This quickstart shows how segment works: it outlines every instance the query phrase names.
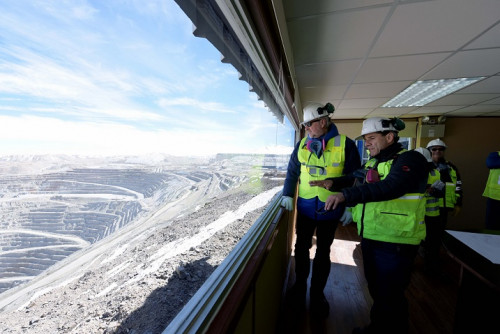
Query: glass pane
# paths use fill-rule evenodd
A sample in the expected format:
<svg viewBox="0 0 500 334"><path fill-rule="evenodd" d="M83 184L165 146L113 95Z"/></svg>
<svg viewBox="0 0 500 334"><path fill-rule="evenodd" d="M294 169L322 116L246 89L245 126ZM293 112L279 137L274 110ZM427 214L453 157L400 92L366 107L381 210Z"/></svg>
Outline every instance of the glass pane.
<svg viewBox="0 0 500 334"><path fill-rule="evenodd" d="M29 327L48 326L39 331L52 333L77 329L83 333L114 332L121 323L127 331L158 332L158 328L147 328L148 324L164 326L175 314L231 250L271 199L281 190L289 157L294 145L294 131L287 119L282 124L231 65L221 61L220 51L206 40L193 36L193 24L173 1L124 2L104 1L79 2L67 1L47 3L21 0L0 3L1 48L0 53L0 293L16 287L17 307L29 309L30 319L37 319ZM2 313L0 317L0 332L21 332L21 321ZM43 272L49 277L41 290L32 282L42 277ZM68 263L68 269L49 276L62 263Z"/></svg>
<svg viewBox="0 0 500 334"><path fill-rule="evenodd" d="M362 164L366 163L370 158L369 151L365 148L364 144L364 140L360 139L361 140L356 140L356 145L360 154ZM412 138L408 137L400 137L399 141L405 149L411 149L412 145Z"/></svg>

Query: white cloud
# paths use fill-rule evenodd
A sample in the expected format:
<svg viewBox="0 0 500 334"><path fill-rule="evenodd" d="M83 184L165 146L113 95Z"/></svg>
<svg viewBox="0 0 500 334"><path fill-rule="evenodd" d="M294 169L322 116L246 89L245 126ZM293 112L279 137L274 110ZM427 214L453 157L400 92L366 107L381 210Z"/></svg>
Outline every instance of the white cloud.
<svg viewBox="0 0 500 334"><path fill-rule="evenodd" d="M19 0L15 2L0 2L0 34L2 41L0 48L0 141L0 154L32 153L113 154L131 154L161 152L180 155L188 150L190 154L249 151L275 143L283 129L253 93L248 93L248 84L239 81L234 67L220 62L220 53L205 40L192 36L191 23L173 1L96 2L72 1L43 3Z"/></svg>
<svg viewBox="0 0 500 334"><path fill-rule="evenodd" d="M87 155L137 155L159 153L165 153L175 155L188 155L203 156L226 152L256 152L257 148L247 144L252 139L247 137L240 129L226 129L226 131L213 131L209 128L203 129L179 130L159 129L147 131L141 130L130 125L112 123L80 122L65 121L60 119L29 116L18 117L0 116L0 155L23 154L64 154ZM23 129L22 133L18 129Z"/></svg>
<svg viewBox="0 0 500 334"><path fill-rule="evenodd" d="M177 106L186 107L190 110L194 111L197 113L208 111L208 112L219 113L235 113L236 111L220 103L214 102L197 100L189 97L181 97L169 99L163 98L157 103L162 107Z"/></svg>

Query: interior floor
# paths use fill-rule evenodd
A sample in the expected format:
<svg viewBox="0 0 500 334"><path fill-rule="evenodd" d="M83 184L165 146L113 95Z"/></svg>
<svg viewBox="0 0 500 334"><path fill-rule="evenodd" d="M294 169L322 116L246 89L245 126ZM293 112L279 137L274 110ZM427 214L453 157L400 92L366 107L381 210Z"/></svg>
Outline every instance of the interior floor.
<svg viewBox="0 0 500 334"><path fill-rule="evenodd" d="M301 311L294 310L293 305L285 303L279 331L286 333L333 333L344 334L351 333L355 327L363 327L369 323L369 313L372 302L363 273L362 256L360 246L360 242L355 223L345 226L338 226L331 250L331 269L327 285L324 291L330 306L330 311L327 318L319 320L309 316L309 291L306 298L306 309ZM441 254L442 265L442 275L432 275L426 272L422 256L418 255L415 261L411 282L407 292L409 304L410 322L410 334L425 333L452 333L457 298L459 275L459 266L446 252L443 247ZM292 261L291 276L288 281L290 287L294 282L294 270ZM315 255L314 241L311 251L311 260Z"/></svg>

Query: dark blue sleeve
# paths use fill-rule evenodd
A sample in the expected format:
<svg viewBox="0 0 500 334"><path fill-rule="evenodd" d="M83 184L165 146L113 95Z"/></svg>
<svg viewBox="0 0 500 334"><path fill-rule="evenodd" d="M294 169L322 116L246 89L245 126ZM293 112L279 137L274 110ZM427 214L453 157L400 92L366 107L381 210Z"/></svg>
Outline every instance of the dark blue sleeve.
<svg viewBox="0 0 500 334"><path fill-rule="evenodd" d="M352 173L356 170L358 170L361 166L361 161L358 150L355 143L352 139L348 138L346 138L345 149L345 154L344 175L347 175Z"/></svg>
<svg viewBox="0 0 500 334"><path fill-rule="evenodd" d="M300 173L300 163L298 159L298 149L300 145L300 140L296 145L290 157L283 189L283 196L294 197L297 183L299 179Z"/></svg>
<svg viewBox="0 0 500 334"><path fill-rule="evenodd" d="M488 156L486 162L487 167L490 169L496 169L500 168L500 156L499 152L491 152Z"/></svg>

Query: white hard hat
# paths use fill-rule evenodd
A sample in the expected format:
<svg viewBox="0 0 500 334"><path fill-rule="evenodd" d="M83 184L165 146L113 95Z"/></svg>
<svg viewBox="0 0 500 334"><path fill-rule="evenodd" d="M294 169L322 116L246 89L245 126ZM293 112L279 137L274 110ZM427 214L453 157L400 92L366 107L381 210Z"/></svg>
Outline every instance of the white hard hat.
<svg viewBox="0 0 500 334"><path fill-rule="evenodd" d="M364 120L363 123L361 132L361 136L364 136L365 134L377 132L392 131L398 132L403 129L404 129L405 125L401 120L397 119L399 129L395 128L396 123L395 119L391 119L380 117L375 117Z"/></svg>
<svg viewBox="0 0 500 334"><path fill-rule="evenodd" d="M304 113L304 121L300 124L302 125L310 121L329 116L331 113L332 115L334 111L334 107L330 102L325 105L324 105L317 103L313 103L308 105L303 109Z"/></svg>
<svg viewBox="0 0 500 334"><path fill-rule="evenodd" d="M440 146L446 148L447 148L447 144L446 146L445 142L438 138L438 139L431 140L427 145L427 149L428 148L435 146Z"/></svg>
<svg viewBox="0 0 500 334"><path fill-rule="evenodd" d="M420 153L425 157L428 162L430 162L432 161L432 157L431 154L427 148L421 147L417 147L419 148L415 148L415 152L416 151Z"/></svg>

